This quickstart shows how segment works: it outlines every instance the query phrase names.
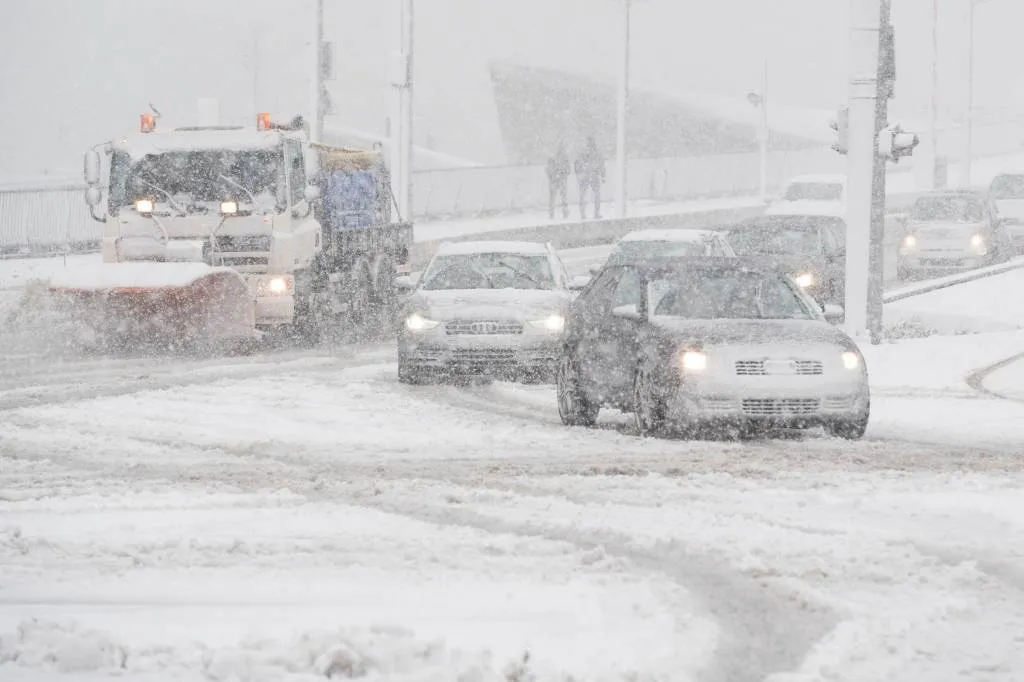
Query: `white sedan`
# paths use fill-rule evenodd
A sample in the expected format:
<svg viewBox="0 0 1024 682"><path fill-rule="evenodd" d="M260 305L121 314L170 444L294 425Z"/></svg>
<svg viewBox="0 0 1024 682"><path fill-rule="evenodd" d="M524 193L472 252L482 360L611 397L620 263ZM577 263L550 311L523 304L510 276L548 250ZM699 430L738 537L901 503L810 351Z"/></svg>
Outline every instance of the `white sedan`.
<svg viewBox="0 0 1024 682"><path fill-rule="evenodd" d="M628 263L641 263L649 260L665 258L681 258L736 257L735 252L721 233L713 230L680 228L682 229L650 229L631 231L616 242L606 262L602 265L595 265L590 268L591 274L597 274L604 266Z"/></svg>
<svg viewBox="0 0 1024 682"><path fill-rule="evenodd" d="M554 380L565 317L572 296L564 267L551 245L527 242L480 242L443 243L424 271L406 304L398 337L398 377L402 383L421 383L427 380L457 377L487 377L536 383ZM408 287L413 283L406 280L400 283Z"/></svg>

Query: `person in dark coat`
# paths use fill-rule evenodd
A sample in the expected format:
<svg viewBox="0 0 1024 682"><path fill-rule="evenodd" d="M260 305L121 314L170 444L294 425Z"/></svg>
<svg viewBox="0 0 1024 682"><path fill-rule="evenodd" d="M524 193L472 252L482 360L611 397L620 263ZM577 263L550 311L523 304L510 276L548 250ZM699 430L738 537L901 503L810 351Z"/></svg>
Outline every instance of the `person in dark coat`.
<svg viewBox="0 0 1024 682"><path fill-rule="evenodd" d="M569 214L567 188L568 178L571 172L570 162L564 143L560 143L558 150L547 162L547 174L549 182L549 215L553 220L555 216L555 208L556 196L560 193L563 213L563 217L568 218Z"/></svg>
<svg viewBox="0 0 1024 682"><path fill-rule="evenodd" d="M589 188L593 194L594 204L594 218L601 218L600 208L601 200L601 188L605 178L605 160L599 149L593 136L589 136L585 148L576 160L575 169L579 185L580 214L582 219L586 219L586 190Z"/></svg>

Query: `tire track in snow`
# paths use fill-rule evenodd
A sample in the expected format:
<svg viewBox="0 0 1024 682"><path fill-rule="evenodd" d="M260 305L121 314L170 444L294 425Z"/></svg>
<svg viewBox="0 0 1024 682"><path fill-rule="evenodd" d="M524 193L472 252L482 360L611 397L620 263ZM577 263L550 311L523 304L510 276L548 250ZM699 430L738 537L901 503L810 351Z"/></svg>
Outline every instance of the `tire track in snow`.
<svg viewBox="0 0 1024 682"><path fill-rule="evenodd" d="M994 374L1020 361L1024 361L1024 352L1022 352L988 366L976 370L970 373L966 379L966 383L973 389L981 394L1003 400L1019 403L1024 403L1024 400L1017 397L1005 395L1001 393L990 390L985 385L985 381Z"/></svg>

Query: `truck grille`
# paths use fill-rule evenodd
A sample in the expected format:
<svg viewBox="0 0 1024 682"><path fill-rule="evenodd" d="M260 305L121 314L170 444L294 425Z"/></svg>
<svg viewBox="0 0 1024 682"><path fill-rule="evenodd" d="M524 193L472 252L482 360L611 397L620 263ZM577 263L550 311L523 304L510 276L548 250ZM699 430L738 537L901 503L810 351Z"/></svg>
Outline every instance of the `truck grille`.
<svg viewBox="0 0 1024 682"><path fill-rule="evenodd" d="M219 236L215 238L211 256L211 264L235 268L245 271L251 271L256 272L265 271L269 263L273 240L273 235L244 235L242 236Z"/></svg>
<svg viewBox="0 0 1024 682"><path fill-rule="evenodd" d="M749 416L792 416L813 414L819 410L820 399L763 399L749 398L742 400L743 412Z"/></svg>
<svg viewBox="0 0 1024 682"><path fill-rule="evenodd" d="M451 320L446 325L446 335L452 336L459 335L517 335L523 333L523 326L520 322L486 320L482 321L466 320Z"/></svg>
<svg viewBox="0 0 1024 682"><path fill-rule="evenodd" d="M822 375L824 370L822 361L810 360L790 360L775 361L767 360L748 360L735 362L735 374L742 376L796 375L809 376Z"/></svg>

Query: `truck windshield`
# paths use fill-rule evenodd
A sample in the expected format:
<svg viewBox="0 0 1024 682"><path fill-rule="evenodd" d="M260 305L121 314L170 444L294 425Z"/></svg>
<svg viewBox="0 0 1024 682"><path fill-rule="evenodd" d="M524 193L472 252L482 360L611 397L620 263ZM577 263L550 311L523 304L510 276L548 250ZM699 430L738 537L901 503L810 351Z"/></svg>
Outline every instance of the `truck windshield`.
<svg viewBox="0 0 1024 682"><path fill-rule="evenodd" d="M191 211L200 209L203 204L214 204L226 200L236 200L241 205L251 205L255 197L256 205L251 208L281 210L286 203L281 149L260 149L256 150L214 150L169 152L147 155L126 165L123 158L117 173L113 172L119 159L114 159L111 177L111 207L131 204L142 198L153 199L158 205L169 201L167 195L173 197L174 203Z"/></svg>

